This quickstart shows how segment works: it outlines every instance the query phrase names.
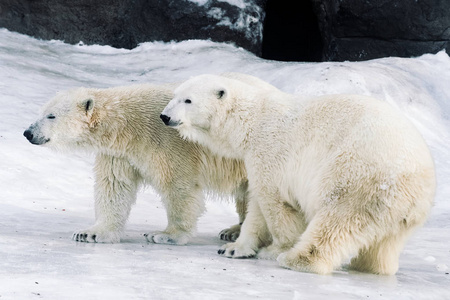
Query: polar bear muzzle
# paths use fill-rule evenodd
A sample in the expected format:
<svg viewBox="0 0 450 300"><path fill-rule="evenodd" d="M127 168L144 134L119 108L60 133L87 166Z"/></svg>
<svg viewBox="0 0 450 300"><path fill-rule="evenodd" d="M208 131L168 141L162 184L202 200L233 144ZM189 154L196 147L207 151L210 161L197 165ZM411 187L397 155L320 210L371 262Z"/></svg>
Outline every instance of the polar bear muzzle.
<svg viewBox="0 0 450 300"><path fill-rule="evenodd" d="M37 145L41 145L46 143L50 141L50 139L46 138L38 133L36 135L35 128L32 124L27 130L25 130L23 134L27 139L30 143Z"/></svg>
<svg viewBox="0 0 450 300"><path fill-rule="evenodd" d="M166 126L175 127L182 124L178 121L173 121L170 117L164 114L161 114L160 117L162 121L163 121Z"/></svg>

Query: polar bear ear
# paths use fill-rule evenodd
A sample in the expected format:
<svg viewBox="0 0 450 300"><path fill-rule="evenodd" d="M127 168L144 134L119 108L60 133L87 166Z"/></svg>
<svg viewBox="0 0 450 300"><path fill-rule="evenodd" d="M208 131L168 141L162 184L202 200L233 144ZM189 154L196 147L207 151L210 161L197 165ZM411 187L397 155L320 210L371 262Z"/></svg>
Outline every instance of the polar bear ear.
<svg viewBox="0 0 450 300"><path fill-rule="evenodd" d="M227 91L224 89L220 89L216 91L216 95L217 99L225 99L227 95Z"/></svg>
<svg viewBox="0 0 450 300"><path fill-rule="evenodd" d="M81 103L82 108L84 111L88 119L88 121L89 127L94 128L98 125L100 121L98 111L96 112L94 112L95 101L91 98L88 98Z"/></svg>

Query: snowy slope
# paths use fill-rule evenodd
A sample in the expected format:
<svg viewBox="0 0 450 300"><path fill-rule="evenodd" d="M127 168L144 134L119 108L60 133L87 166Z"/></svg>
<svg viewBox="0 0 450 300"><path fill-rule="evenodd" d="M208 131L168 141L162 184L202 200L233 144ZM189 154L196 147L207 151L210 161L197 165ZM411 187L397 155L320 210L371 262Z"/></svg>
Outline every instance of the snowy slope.
<svg viewBox="0 0 450 300"><path fill-rule="evenodd" d="M445 52L414 58L388 58L365 62L321 63L287 63L262 60L247 52L234 46L203 41L190 41L170 44L146 43L132 50L116 49L104 46L68 45L58 41L44 42L0 29L0 190L0 299L240 299L450 299L450 148L450 59ZM178 81L203 73L220 73L226 71L245 72L259 77L288 92L312 95L335 93L357 93L371 95L387 101L400 109L414 121L428 142L435 159L438 177L436 202L428 223L408 242L400 260L400 269L396 276L380 276L346 271L345 266L329 276L301 273L280 268L275 261L254 260L232 260L218 256L216 252L222 243L216 236L220 230L238 221L231 204L218 201L208 201L208 212L199 220L198 236L186 246L174 246L147 244L141 233L165 229L165 212L156 194L150 188L142 191L132 212L125 236L120 244L83 244L70 241L71 233L94 223L92 157L78 154L59 154L28 143L21 134L37 116L40 107L58 91L80 86L103 87L148 82L157 83Z"/></svg>

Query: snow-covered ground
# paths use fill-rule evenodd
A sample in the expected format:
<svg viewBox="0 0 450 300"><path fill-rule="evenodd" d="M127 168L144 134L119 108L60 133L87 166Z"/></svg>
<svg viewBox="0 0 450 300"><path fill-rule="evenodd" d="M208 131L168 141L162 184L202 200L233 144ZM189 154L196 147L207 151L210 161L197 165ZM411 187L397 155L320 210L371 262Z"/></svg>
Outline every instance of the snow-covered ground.
<svg viewBox="0 0 450 300"><path fill-rule="evenodd" d="M0 190L0 299L253 299L450 299L450 59L445 52L414 58L388 58L364 62L320 63L289 63L266 61L234 46L204 41L191 41L176 43L146 43L130 51L103 46L68 45L58 41L42 41L0 29ZM59 154L29 143L21 134L37 116L40 107L58 91L80 86L103 87L148 82L157 83L178 81L203 73L220 73L225 71L245 72L259 77L288 92L315 95L331 93L361 93L384 99L400 109L413 120L423 134L431 149L435 159L438 178L436 201L428 223L410 239L400 259L400 268L396 276L379 276L348 271L345 267L329 276L301 273L283 269L275 262L255 259L233 260L217 256L217 250L222 243L217 236L220 230L238 221L232 204L209 200L206 212L199 222L198 235L187 246L149 245L141 234L164 229L166 224L165 212L156 194L150 188L142 191L132 212L125 236L120 244L93 244L77 243L71 240L72 232L94 223L92 156Z"/></svg>

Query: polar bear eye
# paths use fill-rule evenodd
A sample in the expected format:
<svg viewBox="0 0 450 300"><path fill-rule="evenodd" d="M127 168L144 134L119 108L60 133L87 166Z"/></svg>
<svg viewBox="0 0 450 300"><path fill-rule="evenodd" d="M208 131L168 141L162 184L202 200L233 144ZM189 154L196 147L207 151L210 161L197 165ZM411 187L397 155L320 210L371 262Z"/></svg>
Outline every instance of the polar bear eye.
<svg viewBox="0 0 450 300"><path fill-rule="evenodd" d="M51 114L49 114L48 116L47 114L47 119L55 119L56 118L55 115Z"/></svg>
<svg viewBox="0 0 450 300"><path fill-rule="evenodd" d="M193 102L189 99L186 99L184 102L187 104L189 104Z"/></svg>

